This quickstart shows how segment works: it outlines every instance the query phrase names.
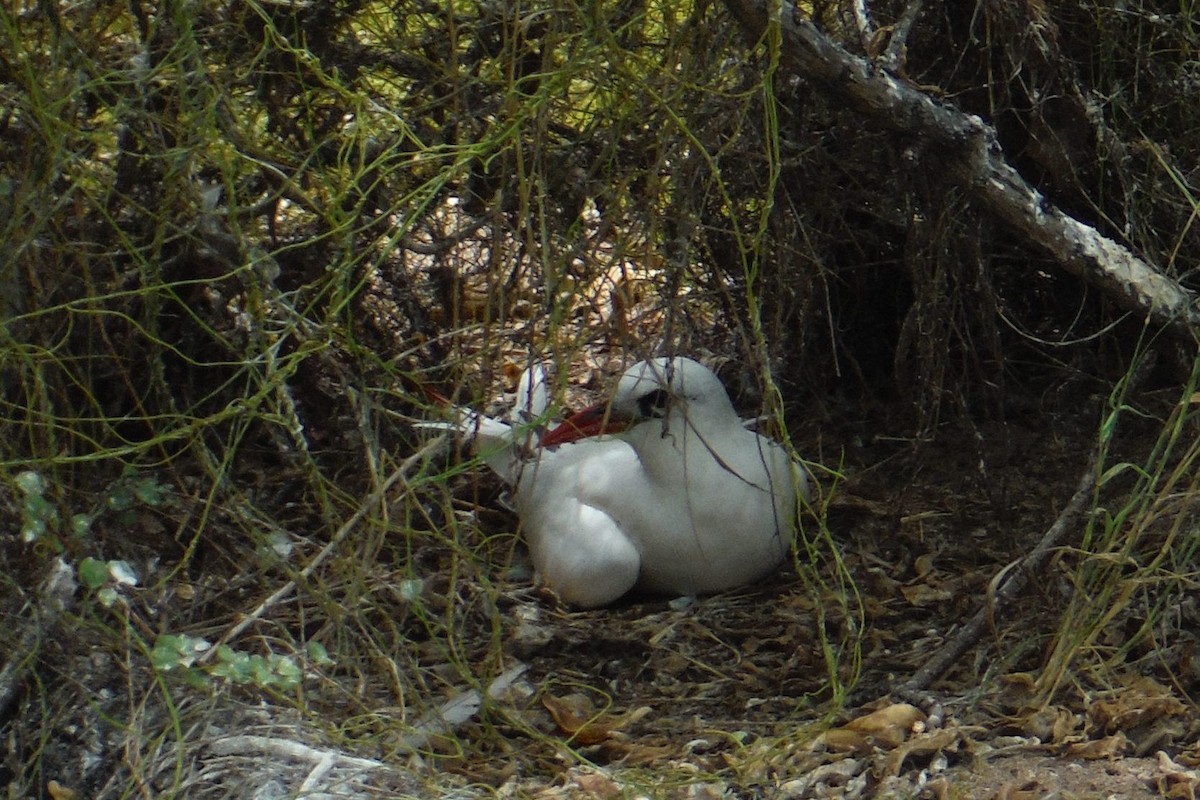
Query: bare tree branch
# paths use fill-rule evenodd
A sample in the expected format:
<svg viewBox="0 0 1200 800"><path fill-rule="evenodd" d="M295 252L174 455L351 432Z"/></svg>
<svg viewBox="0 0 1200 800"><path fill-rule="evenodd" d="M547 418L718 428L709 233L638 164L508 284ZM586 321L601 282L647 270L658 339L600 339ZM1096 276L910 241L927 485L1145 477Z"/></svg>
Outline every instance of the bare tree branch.
<svg viewBox="0 0 1200 800"><path fill-rule="evenodd" d="M1103 291L1115 303L1191 339L1200 335L1200 314L1195 295L1120 244L1059 210L1008 164L993 128L978 117L937 101L864 59L850 54L818 30L789 0L784 0L780 20L785 64L882 126L922 139L925 149L936 154L953 180L970 190L981 205L1050 252L1067 271ZM744 28L757 37L765 28L770 5L766 0L725 0L726 6Z"/></svg>
<svg viewBox="0 0 1200 800"><path fill-rule="evenodd" d="M880 63L888 70L895 71L903 68L907 58L907 42L909 33L919 14L922 4L922 0L910 0L903 13L895 25L886 49L880 57Z"/></svg>

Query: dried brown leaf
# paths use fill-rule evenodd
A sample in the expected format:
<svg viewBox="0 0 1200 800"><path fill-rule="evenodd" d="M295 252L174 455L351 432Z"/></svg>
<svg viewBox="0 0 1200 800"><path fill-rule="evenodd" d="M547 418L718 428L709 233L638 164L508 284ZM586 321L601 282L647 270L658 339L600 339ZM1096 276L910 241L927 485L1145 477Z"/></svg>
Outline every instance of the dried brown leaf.
<svg viewBox="0 0 1200 800"><path fill-rule="evenodd" d="M588 796L605 800L618 797L622 794L621 786L611 778L599 773L583 773L574 776L574 782L582 792Z"/></svg>
<svg viewBox="0 0 1200 800"><path fill-rule="evenodd" d="M850 752L863 753L869 750L871 746L871 739L862 733L844 728L827 730L818 738L818 742L822 743L831 751L842 753Z"/></svg>
<svg viewBox="0 0 1200 800"><path fill-rule="evenodd" d="M79 793L75 790L64 786L60 784L55 780L49 780L47 783L47 792L53 800L77 800Z"/></svg>
<svg viewBox="0 0 1200 800"><path fill-rule="evenodd" d="M950 728L944 728L916 736L908 742L900 745L888 755L884 768L884 777L893 777L899 775L905 760L912 755L921 755L932 754L956 746L961 737L960 731Z"/></svg>
<svg viewBox="0 0 1200 800"><path fill-rule="evenodd" d="M1123 755L1128 751L1129 743L1124 733L1119 732L1106 738L1079 743L1068 746L1066 753L1070 756L1078 757L1088 760L1114 759Z"/></svg>
<svg viewBox="0 0 1200 800"><path fill-rule="evenodd" d="M934 570L934 560L939 555L938 551L920 556L915 560L914 565L915 576L913 583L926 580Z"/></svg>
<svg viewBox="0 0 1200 800"><path fill-rule="evenodd" d="M1087 715L1095 730L1108 734L1130 730L1148 722L1164 718L1183 715L1187 712L1187 706L1166 687L1148 678L1141 678L1130 682L1129 688L1121 691L1114 699L1096 701L1087 709Z"/></svg>
<svg viewBox="0 0 1200 800"><path fill-rule="evenodd" d="M1057 743L1061 743L1076 732L1080 724L1080 718L1068 709L1063 707L1056 707L1056 714L1051 733L1051 741Z"/></svg>
<svg viewBox="0 0 1200 800"><path fill-rule="evenodd" d="M1044 708L1025 708L1019 713L1007 718L1026 735L1036 737L1043 742L1064 743L1069 737L1076 734L1080 719L1068 709L1061 706L1051 706Z"/></svg>
<svg viewBox="0 0 1200 800"><path fill-rule="evenodd" d="M904 703L897 703L850 721L843 726L843 730L854 732L867 736L872 743L880 747L889 748L899 745L913 732L914 726L925 721L926 717L922 711L914 706Z"/></svg>
<svg viewBox="0 0 1200 800"><path fill-rule="evenodd" d="M615 732L649 714L649 707L642 707L620 715L605 713L597 713L590 699L583 694L572 694L559 697L547 694L542 697L542 704L547 709L558 728L581 745L592 745L601 743L610 738Z"/></svg>
<svg viewBox="0 0 1200 800"><path fill-rule="evenodd" d="M994 800L1036 800L1042 797L1045 793L1041 786L1035 781L1023 781L1019 783L1010 781L1001 786L994 797Z"/></svg>
<svg viewBox="0 0 1200 800"><path fill-rule="evenodd" d="M1200 787L1200 774L1193 770L1184 768L1174 761L1164 751L1159 751L1157 755L1158 767L1162 774L1155 779L1156 788L1164 798L1185 798L1189 800L1195 800L1197 796L1197 791Z"/></svg>
<svg viewBox="0 0 1200 800"><path fill-rule="evenodd" d="M901 592L909 603L914 606L923 607L941 604L953 599L953 594L945 589L924 584L908 585L901 587Z"/></svg>

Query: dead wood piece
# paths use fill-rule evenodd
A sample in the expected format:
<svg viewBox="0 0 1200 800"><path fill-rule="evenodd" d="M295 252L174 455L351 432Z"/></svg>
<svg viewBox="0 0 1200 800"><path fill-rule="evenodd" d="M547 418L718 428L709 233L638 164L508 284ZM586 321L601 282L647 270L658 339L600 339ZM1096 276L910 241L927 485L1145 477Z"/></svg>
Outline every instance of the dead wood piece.
<svg viewBox="0 0 1200 800"><path fill-rule="evenodd" d="M922 0L910 0L904 11L893 30L887 46L880 58L880 63L887 69L894 72L903 69L906 60L907 42L908 35L920 11L922 4Z"/></svg>
<svg viewBox="0 0 1200 800"><path fill-rule="evenodd" d="M783 0L782 14L773 15L768 0L724 0L727 7L741 25L757 38L765 29L768 18L780 19L784 64L820 86L831 95L891 130L915 137L944 163L953 180L970 190L983 206L1051 253L1067 271L1103 291L1114 303L1190 339L1200 330L1200 310L1192 293L1118 243L1059 210L1007 163L994 129L979 118L936 100L867 60L849 53L815 27L790 0Z"/></svg>
<svg viewBox="0 0 1200 800"><path fill-rule="evenodd" d="M380 761L352 756L339 752L318 749L297 741L275 737L248 735L235 735L221 738L211 742L208 749L214 755L219 756L260 754L281 759L287 759L310 763L318 766L326 764L339 764L360 769L375 769L385 766Z"/></svg>
<svg viewBox="0 0 1200 800"><path fill-rule="evenodd" d="M912 702L915 697L921 705L920 694L972 646L978 641L991 622L995 610L1014 600L1041 568L1075 521L1083 512L1091 498L1096 484L1099 449L1090 457L1071 499L1035 547L1018 562L1015 568L1011 565L1004 567L999 576L999 587L988 599L984 606L911 677L894 689L893 695Z"/></svg>
<svg viewBox="0 0 1200 800"><path fill-rule="evenodd" d="M207 747L211 756L217 758L232 756L243 758L259 757L254 761L271 763L292 762L312 765L296 791L296 796L316 797L334 797L339 795L321 792L332 784L345 784L346 774L333 775L334 771L358 773L379 769L385 766L381 761L357 757L334 751L317 749L300 742L281 738L249 735L234 735L215 740Z"/></svg>

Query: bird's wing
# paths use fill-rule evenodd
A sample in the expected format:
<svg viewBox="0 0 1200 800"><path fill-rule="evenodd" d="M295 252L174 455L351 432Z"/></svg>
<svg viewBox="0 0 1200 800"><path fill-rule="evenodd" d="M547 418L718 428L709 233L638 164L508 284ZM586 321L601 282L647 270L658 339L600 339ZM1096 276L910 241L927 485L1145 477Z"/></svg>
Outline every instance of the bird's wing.
<svg viewBox="0 0 1200 800"><path fill-rule="evenodd" d="M618 599L636 585L642 564L637 540L622 526L622 503L644 503L647 498L636 496L636 475L641 469L635 453L627 443L613 439L592 439L560 446L557 451L543 451L537 461L525 465L517 487L516 502L536 569L545 583L569 603L582 607L599 607Z"/></svg>

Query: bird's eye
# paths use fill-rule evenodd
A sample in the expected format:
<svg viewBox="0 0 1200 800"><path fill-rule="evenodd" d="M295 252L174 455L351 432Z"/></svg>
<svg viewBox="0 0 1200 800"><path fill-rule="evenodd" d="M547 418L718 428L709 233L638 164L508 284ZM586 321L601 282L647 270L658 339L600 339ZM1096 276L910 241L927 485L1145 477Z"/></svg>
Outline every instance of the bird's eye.
<svg viewBox="0 0 1200 800"><path fill-rule="evenodd" d="M661 388L641 396L638 400L638 409L642 417L647 418L662 418L666 416L667 408L669 400L669 393Z"/></svg>

